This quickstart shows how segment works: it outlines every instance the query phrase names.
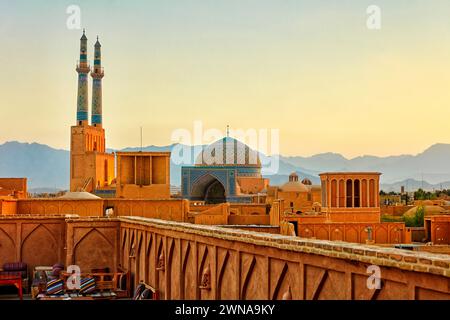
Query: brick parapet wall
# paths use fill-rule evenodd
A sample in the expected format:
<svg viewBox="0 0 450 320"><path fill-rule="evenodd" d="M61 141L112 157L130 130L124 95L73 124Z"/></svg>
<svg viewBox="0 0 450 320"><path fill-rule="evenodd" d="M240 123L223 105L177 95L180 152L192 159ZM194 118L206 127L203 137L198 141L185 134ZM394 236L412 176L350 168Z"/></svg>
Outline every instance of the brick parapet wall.
<svg viewBox="0 0 450 320"><path fill-rule="evenodd" d="M78 222L76 223L114 222L173 231L229 241L235 241L260 246L269 247L296 252L318 255L346 260L350 260L409 271L429 273L450 278L450 255L425 252L407 251L399 249L337 241L309 239L273 234L267 234L239 229L233 229L215 226L197 225L186 223L139 217L120 217L116 218L94 217L84 217L78 218L73 216L49 215L42 216L30 215L10 216L0 216L0 222L25 220L41 222L47 220L63 219L69 223Z"/></svg>
<svg viewBox="0 0 450 320"><path fill-rule="evenodd" d="M255 245L270 247L297 252L306 253L342 259L357 261L368 263L380 266L391 267L409 271L422 272L443 276L450 278L450 256L423 252L410 252L400 249L390 248L337 241L333 241L309 239L278 235L274 234L263 234L251 231L241 230L234 230L226 228L214 226L197 225L139 217L119 217L121 222L192 234L206 237L210 237L218 239L248 243Z"/></svg>

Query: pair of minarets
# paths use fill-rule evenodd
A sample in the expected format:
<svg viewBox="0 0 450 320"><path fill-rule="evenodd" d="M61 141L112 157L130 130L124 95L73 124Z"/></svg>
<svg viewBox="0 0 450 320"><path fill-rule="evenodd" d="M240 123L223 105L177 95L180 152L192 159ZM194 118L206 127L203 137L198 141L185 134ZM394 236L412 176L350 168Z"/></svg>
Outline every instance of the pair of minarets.
<svg viewBox="0 0 450 320"><path fill-rule="evenodd" d="M77 125L88 125L88 76L90 72L93 79L92 100L92 106L91 123L93 126L100 127L102 126L102 79L104 75L104 71L101 65L101 44L99 43L98 36L94 48L94 67L90 68L87 58L87 38L83 29L83 34L80 40L80 58L76 68L78 75L78 86L77 109Z"/></svg>

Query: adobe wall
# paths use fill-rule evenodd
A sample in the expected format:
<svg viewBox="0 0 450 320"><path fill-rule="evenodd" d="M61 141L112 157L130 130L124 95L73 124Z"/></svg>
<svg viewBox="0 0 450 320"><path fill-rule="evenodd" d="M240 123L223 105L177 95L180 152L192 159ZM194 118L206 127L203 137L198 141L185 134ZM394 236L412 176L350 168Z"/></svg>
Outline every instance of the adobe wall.
<svg viewBox="0 0 450 320"><path fill-rule="evenodd" d="M364 245L308 239L211 226L197 225L138 217L64 219L58 216L2 216L0 220L0 264L16 261L23 261L29 264L30 270L37 265L51 265L57 262L80 265L83 273L93 268L109 267L114 270L119 265L131 271L135 283L143 280L159 290L162 299L279 299L283 296L300 299L450 299L450 256ZM372 264L380 267L382 282L381 290L367 289L367 267ZM207 288L200 288L201 277L209 271L211 280Z"/></svg>
<svg viewBox="0 0 450 320"><path fill-rule="evenodd" d="M103 268L108 267L111 272L116 272L118 264L119 244L119 220L112 218L84 218L79 219L67 219L67 235L65 265L78 265L82 272L89 272L93 269Z"/></svg>
<svg viewBox="0 0 450 320"><path fill-rule="evenodd" d="M101 199L79 200L61 199L50 198L46 199L24 199L18 200L15 204L9 200L0 200L0 214L7 214L32 215L75 214L84 217L97 217L104 216L105 209L112 208L115 216L140 216L152 218L157 218L175 221L187 221L187 214L189 211L189 201L181 199L152 200L136 199L119 199L115 198L109 199Z"/></svg>
<svg viewBox="0 0 450 320"><path fill-rule="evenodd" d="M266 204L234 204L234 203L230 205L230 215L228 218L228 224L237 225L270 225L270 218L269 214L270 210Z"/></svg>
<svg viewBox="0 0 450 320"><path fill-rule="evenodd" d="M360 223L367 222L378 223L381 221L380 216L380 212L379 208L332 208L327 214L327 220L334 222L362 222Z"/></svg>
<svg viewBox="0 0 450 320"><path fill-rule="evenodd" d="M267 187L269 183L269 179L265 178L255 177L239 177L238 176L237 181L240 187L240 190L242 194L256 194L267 188Z"/></svg>
<svg viewBox="0 0 450 320"><path fill-rule="evenodd" d="M425 217L425 232L426 236L433 244L440 245L446 245L450 244L450 215L437 215L433 216Z"/></svg>
<svg viewBox="0 0 450 320"><path fill-rule="evenodd" d="M27 178L0 178L0 188L2 188L8 190L15 191L14 194L15 198L22 199L27 198Z"/></svg>
<svg viewBox="0 0 450 320"><path fill-rule="evenodd" d="M189 211L189 201L182 199L152 200L138 199L105 199L105 208L113 208L114 216L138 216L175 221L187 221L187 215Z"/></svg>
<svg viewBox="0 0 450 320"><path fill-rule="evenodd" d="M170 184L154 184L143 186L136 185L130 184L126 184L122 186L117 186L117 198L134 199L170 199Z"/></svg>
<svg viewBox="0 0 450 320"><path fill-rule="evenodd" d="M228 219L228 223L232 225L269 225L270 223L270 216L267 214L263 215L238 215L236 216L230 215Z"/></svg>
<svg viewBox="0 0 450 320"><path fill-rule="evenodd" d="M404 223L398 223L394 222L390 223L325 223L320 222L316 223L299 223L297 226L296 233L299 237L320 239L325 240L340 241L344 241L356 243L366 243L368 236L367 227L372 227L372 239L378 244L386 244L407 243L411 242L411 237L406 236L406 229ZM296 221L293 219L287 218L286 221Z"/></svg>
<svg viewBox="0 0 450 320"><path fill-rule="evenodd" d="M266 215L268 212L267 205L265 204L239 204L234 203L230 204L230 215Z"/></svg>
<svg viewBox="0 0 450 320"><path fill-rule="evenodd" d="M17 262L22 261L27 263L29 272L33 270L36 265L52 266L54 263L64 262L65 258L64 248L66 243L65 234L66 225L64 217L56 216L27 216L0 216L0 266L8 262Z"/></svg>
<svg viewBox="0 0 450 320"><path fill-rule="evenodd" d="M380 208L382 216L384 214L395 216L402 216L405 212L414 207L415 206L407 205L409 206L401 205L397 206L381 206Z"/></svg>
<svg viewBox="0 0 450 320"><path fill-rule="evenodd" d="M191 214L192 218L189 222L197 224L212 225L219 225L224 224L222 225L228 224L229 212L230 206L228 203L223 203L209 208L205 210Z"/></svg>
<svg viewBox="0 0 450 320"><path fill-rule="evenodd" d="M274 234L280 234L280 226L262 225L218 225L219 227L233 229L237 229L250 231Z"/></svg>
<svg viewBox="0 0 450 320"><path fill-rule="evenodd" d="M0 215L13 215L17 213L17 200L13 199L0 199Z"/></svg>
<svg viewBox="0 0 450 320"><path fill-rule="evenodd" d="M131 270L135 283L143 280L159 290L162 299L281 299L283 295L297 299L313 300L318 299L361 299L365 300L378 299L450 299L450 257L448 256L363 245L265 234L212 226L204 226L135 217L120 217L120 261L123 266ZM382 282L381 290L367 289L367 267L374 264L380 267ZM209 270L210 274L210 287L200 288L202 275Z"/></svg>
<svg viewBox="0 0 450 320"><path fill-rule="evenodd" d="M114 154L104 153L94 153L93 156L95 156L95 175L96 181L94 181L94 188L101 188L109 186L112 182L115 176L115 158Z"/></svg>
<svg viewBox="0 0 450 320"><path fill-rule="evenodd" d="M314 202L311 192L297 192L289 191L287 192L279 190L277 193L277 199L284 200L285 204L285 208L287 212L297 213L298 211L303 212L307 212L312 211L312 207Z"/></svg>
<svg viewBox="0 0 450 320"><path fill-rule="evenodd" d="M289 221L298 221L298 223L306 224L325 223L327 222L327 216L324 214L320 214L316 215L300 215L302 216L294 215L285 215L285 219Z"/></svg>
<svg viewBox="0 0 450 320"><path fill-rule="evenodd" d="M63 215L68 214L76 214L80 216L103 216L103 199L81 200L59 199L25 199L17 201L17 214L23 214L27 215L31 214L36 215L48 215L59 214Z"/></svg>
<svg viewBox="0 0 450 320"><path fill-rule="evenodd" d="M188 222L207 225L224 225L228 224L233 225L270 225L270 217L267 211L267 206L264 204L236 204L222 203L224 204L199 206L190 206L190 218Z"/></svg>

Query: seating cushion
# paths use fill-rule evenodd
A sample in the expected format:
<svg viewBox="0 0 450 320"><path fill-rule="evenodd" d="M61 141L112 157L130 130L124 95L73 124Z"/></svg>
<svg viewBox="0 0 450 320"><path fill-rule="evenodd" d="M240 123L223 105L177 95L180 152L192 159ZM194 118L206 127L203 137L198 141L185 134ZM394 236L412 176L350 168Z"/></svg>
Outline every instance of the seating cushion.
<svg viewBox="0 0 450 320"><path fill-rule="evenodd" d="M64 269L64 264L60 263L57 263L52 266L53 269L57 268L60 269Z"/></svg>
<svg viewBox="0 0 450 320"><path fill-rule="evenodd" d="M61 272L61 271L65 270L62 268L53 268L52 272L51 273L53 276L58 277L59 277L59 276Z"/></svg>
<svg viewBox="0 0 450 320"><path fill-rule="evenodd" d="M15 263L5 263L3 266L3 270L6 271L26 271L27 269L27 264L22 262L17 262Z"/></svg>
<svg viewBox="0 0 450 320"><path fill-rule="evenodd" d="M50 295L56 295L63 294L64 292L64 281L61 279L54 279L56 280L51 280L47 282L47 294Z"/></svg>
<svg viewBox="0 0 450 320"><path fill-rule="evenodd" d="M34 280L33 278L32 285L33 286L37 286L42 284L46 284L47 282L45 280L36 278Z"/></svg>
<svg viewBox="0 0 450 320"><path fill-rule="evenodd" d="M19 276L23 279L25 279L27 276L27 271L2 271L1 270L0 275L9 276Z"/></svg>
<svg viewBox="0 0 450 320"><path fill-rule="evenodd" d="M94 292L96 288L95 279L91 277L85 277L87 278L82 278L80 281L80 288L79 293L82 294L88 294Z"/></svg>

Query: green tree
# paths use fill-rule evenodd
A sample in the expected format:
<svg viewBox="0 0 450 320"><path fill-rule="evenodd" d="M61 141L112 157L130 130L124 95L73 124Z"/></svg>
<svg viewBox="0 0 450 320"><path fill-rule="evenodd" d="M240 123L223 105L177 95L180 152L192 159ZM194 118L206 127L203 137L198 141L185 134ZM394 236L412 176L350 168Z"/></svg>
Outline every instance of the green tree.
<svg viewBox="0 0 450 320"><path fill-rule="evenodd" d="M412 216L404 216L404 220L406 228L407 227L423 227L424 225L425 208L422 206L418 206L414 215Z"/></svg>

